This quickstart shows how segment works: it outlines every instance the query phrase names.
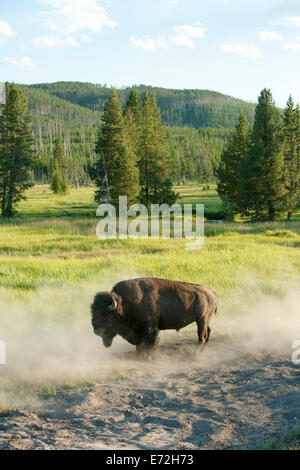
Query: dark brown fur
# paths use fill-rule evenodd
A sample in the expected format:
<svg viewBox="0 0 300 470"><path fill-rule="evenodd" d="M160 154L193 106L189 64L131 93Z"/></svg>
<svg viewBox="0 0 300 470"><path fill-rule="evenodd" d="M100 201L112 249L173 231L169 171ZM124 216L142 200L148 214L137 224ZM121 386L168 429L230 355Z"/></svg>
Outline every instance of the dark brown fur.
<svg viewBox="0 0 300 470"><path fill-rule="evenodd" d="M113 338L118 334L136 347L139 354L144 352L148 355L158 342L159 331L172 329L177 331L196 321L198 329L198 345L203 346L209 339L211 329L209 325L212 315L217 311L217 295L210 289L200 285L155 278L141 278L121 282L115 285L111 293L106 292L97 294L91 307L92 315L92 323L96 334L102 337L104 345L108 347L112 344ZM107 308L114 303L114 298L118 307L112 311Z"/></svg>

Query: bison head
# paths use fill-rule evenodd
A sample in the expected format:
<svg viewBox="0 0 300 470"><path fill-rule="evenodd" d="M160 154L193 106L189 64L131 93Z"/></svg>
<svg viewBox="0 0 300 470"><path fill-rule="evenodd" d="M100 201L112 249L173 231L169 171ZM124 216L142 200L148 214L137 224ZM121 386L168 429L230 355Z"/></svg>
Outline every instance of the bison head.
<svg viewBox="0 0 300 470"><path fill-rule="evenodd" d="M111 293L98 293L95 297L93 303L91 307L92 317L92 324L96 335L101 337L104 345L107 348L111 346L114 338L117 334L118 330L118 326L120 322L120 317L118 311L118 304L117 299L115 295Z"/></svg>

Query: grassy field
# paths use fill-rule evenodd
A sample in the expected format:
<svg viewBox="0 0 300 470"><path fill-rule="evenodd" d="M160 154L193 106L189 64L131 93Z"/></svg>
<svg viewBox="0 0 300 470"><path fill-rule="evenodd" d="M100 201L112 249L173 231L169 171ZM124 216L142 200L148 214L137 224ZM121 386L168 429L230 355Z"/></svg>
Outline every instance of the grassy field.
<svg viewBox="0 0 300 470"><path fill-rule="evenodd" d="M210 184L208 190L206 185L200 185L191 183L183 186L176 186L175 189L180 195L180 203L205 204L205 214L217 214L221 205L221 201L216 191L216 184Z"/></svg>
<svg viewBox="0 0 300 470"><path fill-rule="evenodd" d="M68 195L54 195L47 185L38 185L31 189L27 193L27 200L22 202L18 209L18 217L24 218L33 217L41 217L45 218L54 217L66 217L71 214L81 217L95 217L95 213L97 206L94 202L94 188L90 187L80 188L77 190L72 189ZM208 212L217 212L221 203L220 199L216 191L216 185L211 185L209 190L205 189L205 186L190 183L183 186L175 186L175 191L180 194L180 203L198 203L205 204L205 207Z"/></svg>
<svg viewBox="0 0 300 470"><path fill-rule="evenodd" d="M206 239L204 248L200 251L190 252L185 249L185 240L99 240L96 236L96 226L98 221L95 215L96 206L93 201L93 188L74 190L67 196L54 196L47 186L38 186L28 191L28 199L20 204L18 216L11 220L0 220L0 287L13 290L22 294L44 286L55 286L62 283L73 284L91 279L123 278L131 274L139 276L159 276L199 283L205 283L213 287L221 294L236 290L240 280L253 276L260 284L262 289L267 292L277 288L277 284L283 281L289 281L300 273L300 223L296 221L277 223L255 224L217 224L207 222L205 226ZM218 202L217 194L213 189L206 191L193 185L180 188L182 202L200 202L216 209Z"/></svg>

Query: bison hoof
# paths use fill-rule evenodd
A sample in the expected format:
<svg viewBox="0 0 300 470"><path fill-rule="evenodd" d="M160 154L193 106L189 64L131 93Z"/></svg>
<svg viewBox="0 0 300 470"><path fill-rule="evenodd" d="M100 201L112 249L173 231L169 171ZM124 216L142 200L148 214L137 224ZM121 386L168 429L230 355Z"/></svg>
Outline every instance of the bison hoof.
<svg viewBox="0 0 300 470"><path fill-rule="evenodd" d="M140 353L140 352L136 354L136 358L141 361L152 361L152 355L148 353L144 352L145 353Z"/></svg>

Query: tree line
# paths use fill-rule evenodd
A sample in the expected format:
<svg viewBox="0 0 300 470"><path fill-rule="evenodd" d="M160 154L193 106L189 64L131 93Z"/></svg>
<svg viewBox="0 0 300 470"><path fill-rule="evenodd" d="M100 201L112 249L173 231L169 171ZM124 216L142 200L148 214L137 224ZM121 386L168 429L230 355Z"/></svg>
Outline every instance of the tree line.
<svg viewBox="0 0 300 470"><path fill-rule="evenodd" d="M120 195L128 195L128 203L174 203L177 197L172 189L173 184L193 180L209 182L217 176L218 190L223 202L223 210L228 220L238 215L252 221L267 220L273 221L286 216L290 220L299 201L300 183L300 112L290 96L283 113L276 107L270 90L264 89L261 93L256 107L253 126L249 125L246 115L242 112L232 135L229 129L207 129L167 128L162 119L162 114L154 95L149 94L146 88L141 96L133 87L126 102L122 103L116 90L112 90L104 108L101 124L89 143L93 148L93 155L82 169L82 162L70 159L67 134L59 130L51 136L51 147L47 164L47 178L53 191L59 193L66 193L70 184L80 185L80 177L95 184L97 188L95 196L96 201L109 200L116 204ZM6 83L6 106L1 106L0 119L0 199L2 215L10 217L14 214L18 202L25 197L26 190L34 184L39 157L26 98L18 86ZM80 132L74 124L74 132Z"/></svg>
<svg viewBox="0 0 300 470"><path fill-rule="evenodd" d="M250 127L244 114L242 113L232 135L224 149L217 174L218 180L218 192L222 199L224 211L227 219L233 219L236 214L252 221L275 221L285 216L290 220L299 201L300 189L300 114L299 105L295 106L291 95L288 100L284 112L280 112L276 106L270 90L264 88L259 97L255 112L253 127Z"/></svg>
<svg viewBox="0 0 300 470"><path fill-rule="evenodd" d="M67 193L70 185L77 187L83 184L101 183L102 155L107 161L107 170L112 197L131 180L127 190L138 196L137 200L149 203L155 201L173 201L175 196L171 188L173 183L183 183L187 180L206 182L213 180L224 143L227 141L230 131L225 129L167 128L163 122L161 113L155 98L145 90L141 97L136 89L132 89L127 101L123 105L114 89L105 106L104 114L99 113L65 102L42 91L6 83L6 105L2 107L2 115L0 123L0 164L1 168L0 195L3 215L10 216L14 214L17 202L24 197L24 191L37 182L49 183L55 193ZM19 140L20 148L16 148L17 134L23 125L23 131L27 136L23 143ZM109 145L111 129L115 126L115 130L112 134L112 141ZM99 129L101 115L104 120ZM10 201L7 209L8 192ZM94 141L99 141L96 149ZM135 173L133 179L127 177ZM28 101L31 107L28 112Z"/></svg>
<svg viewBox="0 0 300 470"><path fill-rule="evenodd" d="M145 91L141 99L136 89L132 90L124 107L120 104L117 92L113 89L109 98L104 107L104 113L98 135L96 146L97 161L90 171L91 178L97 187L95 198L98 202L109 200L117 206L120 196L127 196L129 204L139 202L147 205L153 203L164 203L173 204L178 198L172 189L175 170L175 164L173 156L169 148L166 128L162 121L161 113L154 96Z"/></svg>
<svg viewBox="0 0 300 470"><path fill-rule="evenodd" d="M124 108L119 103L117 92L113 90L105 106L102 123L99 128L95 151L96 159L89 169L90 176L97 188L95 200L102 201L103 180L106 176L110 202L117 204L120 195L128 195L128 203L139 202L147 203L175 202L177 196L172 190L174 170L172 155L169 148L166 129L161 119L161 114L154 97L145 92L141 101L137 92L133 90ZM25 191L34 185L33 171L37 158L34 146L31 121L27 101L21 90L14 84L6 83L6 104L1 108L0 125L0 199L2 216L9 217L14 215L17 203L25 198ZM58 136L53 147L53 153L49 165L49 175L52 190L57 193L64 193L68 192L67 163L62 138Z"/></svg>

